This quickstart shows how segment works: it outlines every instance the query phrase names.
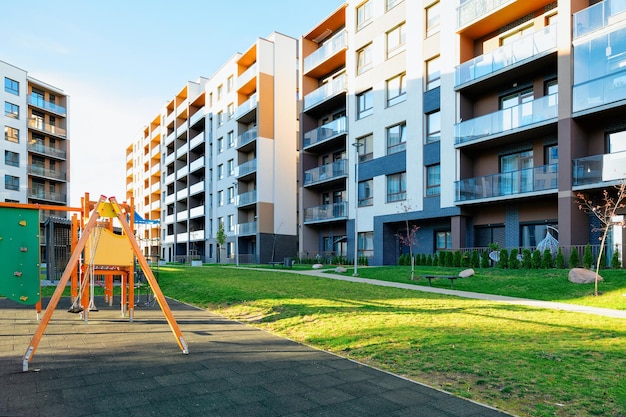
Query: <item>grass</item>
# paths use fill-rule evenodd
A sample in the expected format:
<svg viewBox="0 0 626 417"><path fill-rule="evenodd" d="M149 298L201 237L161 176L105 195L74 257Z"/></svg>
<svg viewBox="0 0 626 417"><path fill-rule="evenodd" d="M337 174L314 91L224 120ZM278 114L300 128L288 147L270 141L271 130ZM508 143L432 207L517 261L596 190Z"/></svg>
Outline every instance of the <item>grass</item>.
<svg viewBox="0 0 626 417"><path fill-rule="evenodd" d="M159 284L166 295L254 325L285 337L387 370L470 399L488 404L517 415L539 417L626 416L626 325L623 320L592 315L542 309L318 278L269 270L251 271L227 267L211 266L202 268L166 267L160 269ZM558 301L585 299L592 288L562 282L562 276L544 276L552 272L533 271L525 278L522 271L516 271L512 279L497 282L498 274L480 270L476 277L456 281L455 288L473 291L482 288L494 292L500 287L505 295L527 296L545 291ZM409 267L360 268L359 276L389 280L408 280ZM600 290L624 292L624 280L616 274L616 284L608 275ZM447 279L432 285L450 287Z"/></svg>

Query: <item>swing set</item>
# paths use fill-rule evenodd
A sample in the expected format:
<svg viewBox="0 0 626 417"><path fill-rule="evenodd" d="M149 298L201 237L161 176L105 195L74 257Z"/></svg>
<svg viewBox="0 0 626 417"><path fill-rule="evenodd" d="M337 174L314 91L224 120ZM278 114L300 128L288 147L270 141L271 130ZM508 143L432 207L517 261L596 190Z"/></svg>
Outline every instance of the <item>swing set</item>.
<svg viewBox="0 0 626 417"><path fill-rule="evenodd" d="M0 225L0 256L7 261L0 269L0 293L17 302L30 305L35 304L38 318L41 311L40 268L39 257L39 210L63 210L83 213L79 222L76 212L72 217L72 252L64 271L48 304L23 358L23 369L25 373L66 287L71 284L72 307L68 311L80 314L87 323L90 311L97 311L94 300L94 289L97 277L103 277L104 301L112 305L113 297L114 277L119 276L121 280L121 307L123 316L127 315L132 323L134 316L134 267L136 259L183 353L188 355L188 348L183 336L151 269L138 244L133 232L134 214L133 204L119 204L114 197L101 196L97 202L90 201L86 192L81 208L34 204L0 203L0 211L3 221ZM114 220L121 226L122 234L113 233Z"/></svg>

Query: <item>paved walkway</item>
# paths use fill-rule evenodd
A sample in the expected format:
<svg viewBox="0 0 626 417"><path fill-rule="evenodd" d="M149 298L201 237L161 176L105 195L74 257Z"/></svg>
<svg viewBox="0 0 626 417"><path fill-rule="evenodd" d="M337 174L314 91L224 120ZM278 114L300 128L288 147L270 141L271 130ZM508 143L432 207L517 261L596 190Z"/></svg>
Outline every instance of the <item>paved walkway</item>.
<svg viewBox="0 0 626 417"><path fill-rule="evenodd" d="M190 350L190 355L183 355L158 306L147 306L141 299L132 323L121 317L119 307L108 307L101 299L95 301L99 311L90 313L90 320L87 324L75 314L68 313L69 300L64 298L55 312L26 373L22 371L22 358L38 324L34 309L0 298L0 416L49 417L162 416L166 417L212 416L364 417L368 416L427 417L505 417L509 415L493 409L355 362L278 337L254 328L175 301L169 303Z"/></svg>

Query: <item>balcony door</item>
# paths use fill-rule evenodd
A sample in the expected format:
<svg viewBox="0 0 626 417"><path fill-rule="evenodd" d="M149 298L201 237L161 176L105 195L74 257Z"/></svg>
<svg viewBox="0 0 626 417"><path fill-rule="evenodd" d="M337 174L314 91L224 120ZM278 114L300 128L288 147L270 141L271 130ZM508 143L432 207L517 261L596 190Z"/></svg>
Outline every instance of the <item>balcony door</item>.
<svg viewBox="0 0 626 417"><path fill-rule="evenodd" d="M534 99L534 94L532 88L528 88L515 93L503 96L500 101L500 107L502 111L502 115L503 131L514 129L532 122L532 112L533 108L532 103Z"/></svg>
<svg viewBox="0 0 626 417"><path fill-rule="evenodd" d="M501 194L506 195L515 194L532 191L533 179L533 150L502 156L500 161L501 165Z"/></svg>

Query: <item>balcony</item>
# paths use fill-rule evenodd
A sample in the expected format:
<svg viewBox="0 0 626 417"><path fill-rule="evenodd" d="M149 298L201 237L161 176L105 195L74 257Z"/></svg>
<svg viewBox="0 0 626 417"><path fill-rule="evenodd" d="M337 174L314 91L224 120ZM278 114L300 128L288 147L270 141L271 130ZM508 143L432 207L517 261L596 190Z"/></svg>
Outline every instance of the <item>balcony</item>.
<svg viewBox="0 0 626 417"><path fill-rule="evenodd" d="M189 209L189 217L192 218L196 218L204 216L204 208L206 208L203 205Z"/></svg>
<svg viewBox="0 0 626 417"><path fill-rule="evenodd" d="M348 214L348 203L344 201L339 203L329 204L316 207L306 208L304 210L304 223L308 224L325 222L330 221L347 220Z"/></svg>
<svg viewBox="0 0 626 417"><path fill-rule="evenodd" d="M32 188L29 188L28 191L28 195L27 195L29 199L34 199L50 201L60 203L66 203L67 194L52 192L45 192L44 190Z"/></svg>
<svg viewBox="0 0 626 417"><path fill-rule="evenodd" d="M626 177L626 151L613 153L596 155L573 160L573 186L579 186L590 185L594 184L599 185L608 182L620 180Z"/></svg>
<svg viewBox="0 0 626 417"><path fill-rule="evenodd" d="M203 156L195 160L190 163L189 172L193 172L192 173L201 168L205 166L205 157Z"/></svg>
<svg viewBox="0 0 626 417"><path fill-rule="evenodd" d="M204 191L205 183L204 181L201 181L194 184L193 184L189 187L189 191L190 195L194 195L196 194Z"/></svg>
<svg viewBox="0 0 626 417"><path fill-rule="evenodd" d="M189 120L189 124L190 126L194 126L197 122L203 118L204 118L204 112L203 108L201 108L195 112L190 118Z"/></svg>
<svg viewBox="0 0 626 417"><path fill-rule="evenodd" d="M618 21L626 19L626 7L626 3L622 0L606 0L587 8L573 15L573 38L575 39L579 37L603 28Z"/></svg>
<svg viewBox="0 0 626 417"><path fill-rule="evenodd" d="M189 232L189 240L192 241L200 241L204 240L205 235L205 231L203 230L195 230Z"/></svg>
<svg viewBox="0 0 626 417"><path fill-rule="evenodd" d="M599 78L577 85L573 86L573 103L572 105L574 113L595 108L626 99L626 67L623 70L611 73ZM601 65L595 65L596 68L601 68ZM626 65L626 55L624 61Z"/></svg>
<svg viewBox="0 0 626 417"><path fill-rule="evenodd" d="M257 222L250 222L248 223L242 223L237 225L238 231L238 235L240 236L255 235L257 232Z"/></svg>
<svg viewBox="0 0 626 417"><path fill-rule="evenodd" d="M43 177L61 181L66 181L66 173L54 170L47 169L36 165L28 165L28 174Z"/></svg>
<svg viewBox="0 0 626 417"><path fill-rule="evenodd" d="M255 93L251 96L244 102L238 106L235 112L235 118L238 120L242 118L250 113L257 108L257 94Z"/></svg>
<svg viewBox="0 0 626 417"><path fill-rule="evenodd" d="M513 66L531 58L537 57L551 51L556 50L557 42L557 28L556 24L552 24L522 38L487 53L465 62L455 68L455 87L492 74L500 70Z"/></svg>
<svg viewBox="0 0 626 417"><path fill-rule="evenodd" d="M245 132L238 136L237 141L237 149L239 149L246 145L246 144L250 143L258 138L258 129L257 127L253 127Z"/></svg>
<svg viewBox="0 0 626 417"><path fill-rule="evenodd" d="M323 84L322 86L304 96L303 103L304 101L304 112L339 94L347 92L347 75L344 73Z"/></svg>
<svg viewBox="0 0 626 417"><path fill-rule="evenodd" d="M256 157L255 159L248 161L237 166L235 170L235 175L239 180L243 177L253 173L256 172L257 166L257 162Z"/></svg>
<svg viewBox="0 0 626 417"><path fill-rule="evenodd" d="M66 151L59 149L43 145L39 143L35 143L31 144L29 142L28 147L28 151L41 154L47 156L53 157L59 159L66 159Z"/></svg>
<svg viewBox="0 0 626 417"><path fill-rule="evenodd" d="M255 78L257 74L257 64L255 63L249 67L239 76L237 80L238 84L238 91L243 94L254 91L256 88Z"/></svg>
<svg viewBox="0 0 626 417"><path fill-rule="evenodd" d="M66 116L67 114L66 108L45 100L39 96L35 96L31 94L32 95L28 95L28 104L62 116Z"/></svg>
<svg viewBox="0 0 626 417"><path fill-rule="evenodd" d="M256 203L257 201L257 194L256 190L252 190L252 191L247 192L237 195L236 203L237 207L241 207L251 205Z"/></svg>
<svg viewBox="0 0 626 417"><path fill-rule="evenodd" d="M57 126L45 123L39 119L30 118L28 121L28 127L34 129L53 135L64 138L66 138L67 134L66 130Z"/></svg>
<svg viewBox="0 0 626 417"><path fill-rule="evenodd" d="M552 94L493 113L478 117L459 123L455 125L455 145L462 145L481 142L497 137L498 135L510 133L518 129L529 128L556 121L558 115L557 94Z"/></svg>
<svg viewBox="0 0 626 417"><path fill-rule="evenodd" d="M343 159L334 162L330 164L323 165L316 168L305 171L304 176L304 186L306 187L329 182L341 178L345 178L347 175L347 160Z"/></svg>
<svg viewBox="0 0 626 417"><path fill-rule="evenodd" d="M346 117L344 116L310 131L304 133L303 140L303 148L305 149L322 143L347 133L347 124Z"/></svg>
<svg viewBox="0 0 626 417"><path fill-rule="evenodd" d="M344 30L335 35L330 39L328 41L324 42L322 46L306 57L304 59L304 74L309 76L318 77L327 73L345 63L345 54L339 55L337 54L346 50L347 46L347 38L346 31ZM327 64L318 73L312 74L311 71L327 61Z"/></svg>
<svg viewBox="0 0 626 417"><path fill-rule="evenodd" d="M189 217L189 211L187 210L183 210L185 211L178 212L176 215L176 221L184 221L188 219Z"/></svg>
<svg viewBox="0 0 626 417"><path fill-rule="evenodd" d="M462 27L475 20L495 10L501 6L511 1L512 0L467 0L457 7L457 28Z"/></svg>
<svg viewBox="0 0 626 417"><path fill-rule="evenodd" d="M457 203L488 199L502 199L502 197L511 197L520 196L524 194L544 192L549 191L557 191L558 185L558 164L552 164L543 166L496 174L473 178L464 179L455 183L456 193L455 200Z"/></svg>

